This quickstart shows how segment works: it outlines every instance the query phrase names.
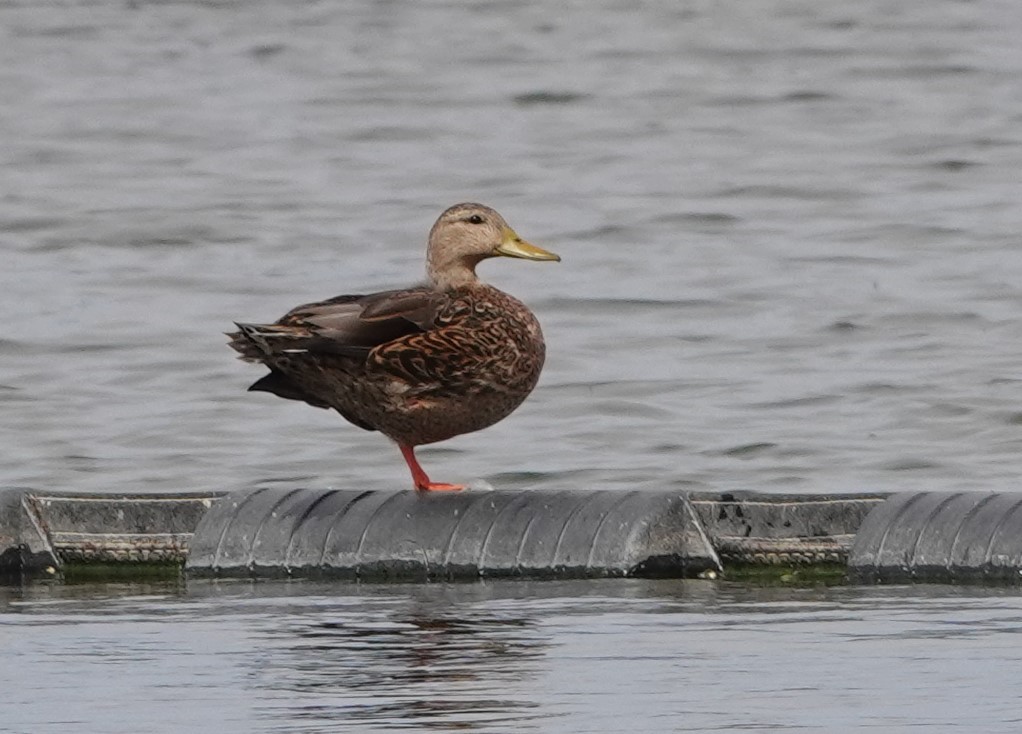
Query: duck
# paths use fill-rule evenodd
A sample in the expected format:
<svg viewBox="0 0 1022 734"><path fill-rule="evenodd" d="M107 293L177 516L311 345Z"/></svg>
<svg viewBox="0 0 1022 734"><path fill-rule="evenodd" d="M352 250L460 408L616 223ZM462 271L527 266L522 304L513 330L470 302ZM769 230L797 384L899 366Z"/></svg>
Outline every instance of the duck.
<svg viewBox="0 0 1022 734"><path fill-rule="evenodd" d="M420 492L463 490L465 485L432 482L415 457L415 448L486 428L509 416L534 390L545 360L545 343L539 321L523 302L482 281L476 274L477 265L488 258L505 257L536 261L561 261L559 256L522 239L493 208L477 203L461 203L444 210L430 230L426 254L426 283L416 286L361 295L344 295L295 307L273 324L236 323L237 331L227 333L229 344L242 360L269 368L269 372L248 388L335 411L355 426L382 434L395 442L411 473L414 489Z"/></svg>

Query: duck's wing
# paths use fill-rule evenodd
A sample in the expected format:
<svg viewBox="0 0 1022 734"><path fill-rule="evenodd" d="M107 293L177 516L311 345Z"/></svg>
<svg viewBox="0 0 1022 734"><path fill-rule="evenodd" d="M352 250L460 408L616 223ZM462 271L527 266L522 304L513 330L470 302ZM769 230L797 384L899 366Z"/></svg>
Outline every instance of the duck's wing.
<svg viewBox="0 0 1022 734"><path fill-rule="evenodd" d="M237 324L239 330L228 334L231 347L238 351L242 360L265 364L271 372L250 386L249 390L270 392L286 399L299 400L320 408L334 407L349 421L366 430L376 430L375 426L358 416L345 411L308 389L302 380L288 374L277 366L283 361L304 360L316 370L330 370L333 359L346 357L363 363L374 348L432 329L446 297L427 287L421 287L362 295L343 295L324 301L297 306L273 324Z"/></svg>
<svg viewBox="0 0 1022 734"><path fill-rule="evenodd" d="M237 324L239 331L230 334L232 347L245 359L270 364L276 356L301 354L318 355L337 355L365 358L373 348L401 338L433 328L438 313L445 301L445 296L428 287L420 287L362 295L344 295L320 302L304 304L293 309L274 324Z"/></svg>

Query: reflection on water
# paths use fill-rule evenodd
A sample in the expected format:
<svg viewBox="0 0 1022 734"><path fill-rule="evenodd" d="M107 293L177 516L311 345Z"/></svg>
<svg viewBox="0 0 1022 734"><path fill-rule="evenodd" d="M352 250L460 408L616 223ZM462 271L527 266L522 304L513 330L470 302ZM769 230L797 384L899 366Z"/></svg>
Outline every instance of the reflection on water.
<svg viewBox="0 0 1022 734"><path fill-rule="evenodd" d="M167 585L34 586L0 591L0 733L66 734L70 731L101 731L107 734L171 734L212 729L227 734L302 734L409 729L482 732L537 731L554 734L689 731L855 732L867 728L890 733L927 726L929 731L1010 732L1017 723L1017 672L1022 666L1022 597L1016 589L894 588L751 588L717 581L603 581L404 585L208 582Z"/></svg>
<svg viewBox="0 0 1022 734"><path fill-rule="evenodd" d="M401 611L375 622L356 614L347 619L313 621L290 625L271 632L259 647L270 650L259 666L258 683L277 692L290 691L297 695L284 709L269 708L270 713L284 720L384 723L398 721L427 727L473 729L482 724L502 722L518 726L532 718L539 703L518 697L496 696L503 687L536 675L535 661L543 655L548 644L538 637L532 621L527 618L490 616L476 611L467 617ZM283 726L282 731L304 731Z"/></svg>
<svg viewBox="0 0 1022 734"><path fill-rule="evenodd" d="M66 733L68 728L112 733L206 731L214 720L218 731L271 734L409 729L500 733L529 730L557 733L740 730L805 731L851 732L865 726L896 732L909 722L935 730L1010 731L997 726L1013 720L1014 683L1022 658L1016 639L1022 630L1022 597L1012 589L896 588L753 588L698 581L575 582L367 586L305 583L192 583L181 585L34 586L0 592L0 688L5 692L0 732ZM61 691L59 709L37 694L41 689Z"/></svg>

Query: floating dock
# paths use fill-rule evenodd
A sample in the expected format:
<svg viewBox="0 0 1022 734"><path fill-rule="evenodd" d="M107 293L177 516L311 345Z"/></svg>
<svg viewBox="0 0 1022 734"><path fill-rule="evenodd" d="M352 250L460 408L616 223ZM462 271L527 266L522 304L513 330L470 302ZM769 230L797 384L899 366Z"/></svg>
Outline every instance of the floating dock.
<svg viewBox="0 0 1022 734"><path fill-rule="evenodd" d="M198 577L332 578L369 581L504 578L662 577L826 579L865 583L900 582L1019 582L1022 578L1022 493L910 493L836 495L585 490L434 493L273 488L230 492L166 494L85 494L0 490L0 575L24 579L89 575L127 577L169 573Z"/></svg>

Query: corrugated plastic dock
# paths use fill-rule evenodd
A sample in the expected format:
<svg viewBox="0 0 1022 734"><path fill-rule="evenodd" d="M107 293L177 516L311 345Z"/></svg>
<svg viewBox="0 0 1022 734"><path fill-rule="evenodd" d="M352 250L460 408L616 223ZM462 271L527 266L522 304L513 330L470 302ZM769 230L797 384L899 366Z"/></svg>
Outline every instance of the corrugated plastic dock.
<svg viewBox="0 0 1022 734"><path fill-rule="evenodd" d="M762 569L843 570L850 581L1013 582L1022 577L1022 493L929 493L832 495L581 490L438 493L296 489L261 489L226 493L138 494L83 494L0 490L0 571L8 576L51 576L86 567L115 569L128 574L154 567L176 569L194 577L326 577L368 580L410 580L513 577L562 578L623 576L716 577Z"/></svg>

